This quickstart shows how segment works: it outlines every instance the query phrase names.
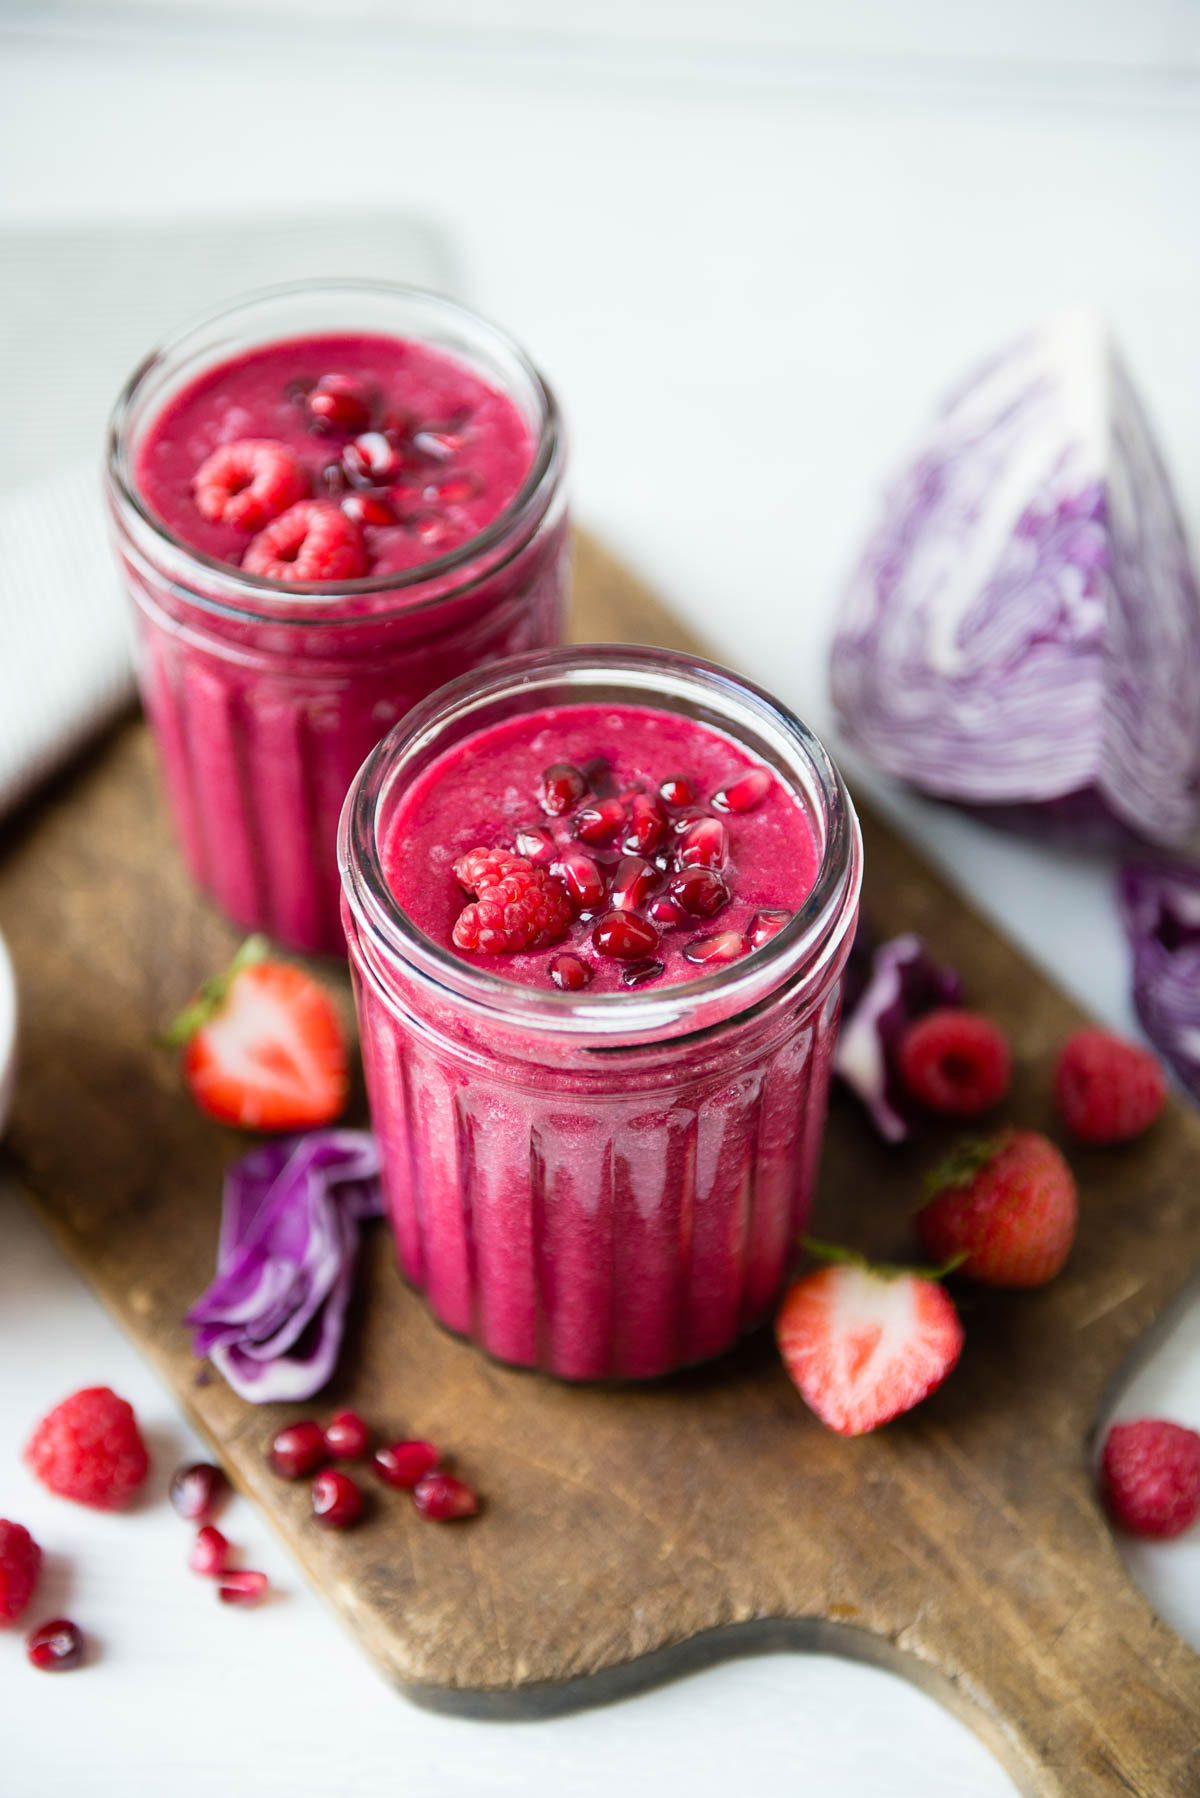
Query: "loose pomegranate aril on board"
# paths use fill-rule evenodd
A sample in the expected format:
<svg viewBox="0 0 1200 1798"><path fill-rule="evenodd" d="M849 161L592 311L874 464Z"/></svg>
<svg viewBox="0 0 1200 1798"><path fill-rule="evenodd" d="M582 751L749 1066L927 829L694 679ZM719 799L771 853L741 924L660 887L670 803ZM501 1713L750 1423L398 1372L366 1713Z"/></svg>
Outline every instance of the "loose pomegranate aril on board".
<svg viewBox="0 0 1200 1798"><path fill-rule="evenodd" d="M359 525L383 529L397 522L395 513L387 500L376 495L357 492L346 495L341 501L341 510Z"/></svg>
<svg viewBox="0 0 1200 1798"><path fill-rule="evenodd" d="M680 867L696 866L718 869L723 868L728 858L728 834L725 827L718 819L706 818L690 825L679 838L676 849L676 858Z"/></svg>
<svg viewBox="0 0 1200 1798"><path fill-rule="evenodd" d="M736 931L724 931L708 937L695 939L685 947L683 953L688 961L701 965L718 965L728 963L738 959L748 952L747 940Z"/></svg>
<svg viewBox="0 0 1200 1798"><path fill-rule="evenodd" d="M767 769L758 768L748 770L727 784L713 798L712 803L717 809L734 813L746 813L756 808L766 797L771 788L772 776Z"/></svg>
<svg viewBox="0 0 1200 1798"><path fill-rule="evenodd" d="M358 382L344 375L329 374L322 377L305 397L312 429L322 433L332 430L350 432L363 432L370 425L370 406L367 394Z"/></svg>
<svg viewBox="0 0 1200 1798"><path fill-rule="evenodd" d="M180 1516L190 1521L207 1521L217 1513L228 1494L228 1481L220 1468L208 1463L197 1463L179 1468L172 1477L170 1489L170 1502Z"/></svg>
<svg viewBox="0 0 1200 1798"><path fill-rule="evenodd" d="M620 977L624 985L631 988L637 988L659 977L664 971L664 962L655 958L647 958L623 966Z"/></svg>
<svg viewBox="0 0 1200 1798"><path fill-rule="evenodd" d="M672 878L668 891L691 916L711 917L726 904L730 897L728 886L716 870L703 867L690 867L683 870Z"/></svg>
<svg viewBox="0 0 1200 1798"><path fill-rule="evenodd" d="M547 768L542 775L542 787L541 802L543 810L552 816L561 816L570 811L584 796L587 791L586 779L581 770L572 764L556 763Z"/></svg>
<svg viewBox="0 0 1200 1798"><path fill-rule="evenodd" d="M373 1457L372 1464L377 1475L384 1483L397 1489L412 1490L427 1475L435 1470L440 1459L439 1451L431 1442L419 1439L399 1441L378 1449Z"/></svg>
<svg viewBox="0 0 1200 1798"><path fill-rule="evenodd" d="M361 1517L363 1505L360 1489L351 1477L337 1469L326 1468L314 1478L311 1490L312 1509L315 1520L324 1527L338 1529L348 1527Z"/></svg>
<svg viewBox="0 0 1200 1798"><path fill-rule="evenodd" d="M39 1626L27 1636L27 1656L32 1665L41 1670L56 1671L69 1670L80 1665L84 1657L84 1639L82 1633L74 1623L66 1619L54 1619Z"/></svg>
<svg viewBox="0 0 1200 1798"><path fill-rule="evenodd" d="M689 807L695 804L697 796L694 784L686 776L676 775L663 781L659 789L660 795L667 804L673 807Z"/></svg>
<svg viewBox="0 0 1200 1798"><path fill-rule="evenodd" d="M555 866L555 871L565 887L573 904L580 913L589 913L598 910L605 902L607 889L604 875L595 862L581 851L569 848L562 851Z"/></svg>
<svg viewBox="0 0 1200 1798"><path fill-rule="evenodd" d="M605 844L611 841L625 823L625 810L619 799L614 797L598 800L579 811L574 820L575 834L583 841L593 846Z"/></svg>
<svg viewBox="0 0 1200 1798"><path fill-rule="evenodd" d="M610 894L611 904L616 910L628 912L640 910L662 883L662 875L653 865L638 855L624 855L618 864L613 879Z"/></svg>
<svg viewBox="0 0 1200 1798"><path fill-rule="evenodd" d="M473 1490L464 1482L449 1474L433 1472L426 1475L414 1488L413 1497L417 1509L423 1516L435 1520L455 1520L475 1515L479 1509L479 1500Z"/></svg>
<svg viewBox="0 0 1200 1798"><path fill-rule="evenodd" d="M778 934L791 919L794 914L785 908L762 908L752 916L748 932L748 936L751 947L759 948Z"/></svg>
<svg viewBox="0 0 1200 1798"><path fill-rule="evenodd" d="M259 1603L268 1590L267 1576L256 1570L240 1570L225 1574L218 1591L219 1600L226 1604L249 1606Z"/></svg>
<svg viewBox="0 0 1200 1798"><path fill-rule="evenodd" d="M645 856L650 854L659 846L666 834L666 819L657 801L648 795L638 793L632 796L629 806L629 828L624 839L623 847L629 852Z"/></svg>
<svg viewBox="0 0 1200 1798"><path fill-rule="evenodd" d="M540 827L530 826L517 832L515 842L516 852L536 865L548 865L554 858L557 849L554 840L548 832Z"/></svg>
<svg viewBox="0 0 1200 1798"><path fill-rule="evenodd" d="M658 932L651 923L629 912L610 911L599 920L592 933L592 941L599 953L625 961L638 961L652 955L659 945Z"/></svg>
<svg viewBox="0 0 1200 1798"><path fill-rule="evenodd" d="M324 1432L326 1448L332 1457L339 1460L357 1460L365 1455L368 1444L368 1429L366 1423L357 1413L346 1411L337 1413L326 1427Z"/></svg>
<svg viewBox="0 0 1200 1798"><path fill-rule="evenodd" d="M303 1477L321 1465L328 1457L324 1432L316 1421L305 1421L284 1427L273 1439L270 1449L270 1461L275 1471L285 1478L292 1479Z"/></svg>
<svg viewBox="0 0 1200 1798"><path fill-rule="evenodd" d="M203 1576L220 1576L227 1570L231 1553L230 1544L222 1532L211 1526L205 1526L199 1530L189 1555L188 1565L192 1571Z"/></svg>
<svg viewBox="0 0 1200 1798"><path fill-rule="evenodd" d="M562 991L578 991L584 989L593 980L593 969L577 955L565 953L554 957L549 966L549 975L554 984Z"/></svg>

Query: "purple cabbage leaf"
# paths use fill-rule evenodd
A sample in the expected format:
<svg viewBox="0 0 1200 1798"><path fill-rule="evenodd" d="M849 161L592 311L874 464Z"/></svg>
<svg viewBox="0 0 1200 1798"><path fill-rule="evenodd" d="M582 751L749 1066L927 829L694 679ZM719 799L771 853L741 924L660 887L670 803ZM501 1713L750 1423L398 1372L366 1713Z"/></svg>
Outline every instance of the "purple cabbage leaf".
<svg viewBox="0 0 1200 1798"><path fill-rule="evenodd" d="M1062 834L1180 847L1194 837L1200 820L1200 601L1178 506L1141 403L1101 320L1084 312L1056 316L993 359L948 398L892 485L844 599L831 654L831 692L845 739L878 768L934 796L970 807L995 820Z"/></svg>
<svg viewBox="0 0 1200 1798"><path fill-rule="evenodd" d="M860 974L854 983L857 990L847 994L834 1055L834 1072L850 1087L865 1106L882 1138L895 1143L910 1137L919 1110L908 1097L897 1068L898 1044L909 1024L936 1007L962 1004L962 984L954 969L936 964L918 936L908 933L884 943L873 951L865 980Z"/></svg>
<svg viewBox="0 0 1200 1798"><path fill-rule="evenodd" d="M1194 1099L1200 1101L1200 867L1170 863L1131 863L1121 868L1118 878L1118 904L1132 953L1132 993L1135 1010L1146 1035Z"/></svg>
<svg viewBox="0 0 1200 1798"><path fill-rule="evenodd" d="M216 1278L183 1320L194 1328L193 1352L209 1357L236 1392L251 1403L308 1399L328 1382L336 1363L352 1286L360 1220L382 1214L378 1146L370 1133L333 1128L275 1140L257 1148L225 1172Z"/></svg>

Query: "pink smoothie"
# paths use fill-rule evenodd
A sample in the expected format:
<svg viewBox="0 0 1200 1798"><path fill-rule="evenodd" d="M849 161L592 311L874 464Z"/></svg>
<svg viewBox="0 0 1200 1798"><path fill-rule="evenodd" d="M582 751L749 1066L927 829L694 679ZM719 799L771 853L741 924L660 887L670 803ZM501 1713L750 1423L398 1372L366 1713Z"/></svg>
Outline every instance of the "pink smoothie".
<svg viewBox="0 0 1200 1798"><path fill-rule="evenodd" d="M385 884L404 915L468 972L501 977L494 1000L419 977L405 959L388 957L359 928L350 869L344 905L369 1095L401 1265L440 1319L504 1360L574 1379L649 1378L719 1353L771 1311L806 1219L823 1123L844 956L858 887L855 847L833 945L811 974L788 976L791 937L752 933L765 911L778 934L813 890L825 851L807 798L725 733L682 712L608 701L541 707L458 737L407 784L396 781L375 826ZM543 865L552 879L578 845L579 821L607 796L620 798L626 821L608 845L588 847L609 890L591 908L572 902L564 935L536 950L482 956L454 944L454 926L468 900L453 866L470 849L505 848L544 831L554 845ZM653 953L634 962L596 948L639 793L660 805L664 834L646 857L658 895L670 889L690 827L711 847L715 822L726 832L719 872L727 895L713 915L659 923ZM568 993L573 1006L605 1008L606 1032L576 1035L554 1021L564 999L551 970L564 955L584 965L592 978ZM546 812L547 768L586 770L588 787L567 810ZM733 939L731 957L697 965L687 950L715 936ZM556 1016L532 1017L502 996L512 982ZM659 992L680 1009L648 1026L645 1008ZM744 973L752 985L733 990L706 977ZM731 791L746 809L720 809ZM652 897L634 915L648 921Z"/></svg>

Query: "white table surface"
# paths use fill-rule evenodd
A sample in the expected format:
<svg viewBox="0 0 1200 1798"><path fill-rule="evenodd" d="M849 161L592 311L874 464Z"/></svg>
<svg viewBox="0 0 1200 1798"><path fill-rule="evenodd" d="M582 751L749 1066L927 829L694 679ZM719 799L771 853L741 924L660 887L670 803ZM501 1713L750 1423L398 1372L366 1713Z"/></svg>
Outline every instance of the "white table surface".
<svg viewBox="0 0 1200 1798"><path fill-rule="evenodd" d="M1108 308L1157 417L1193 527L1200 523L1200 237L1195 206L1200 124L1193 86L1144 73L1135 84L1052 71L1027 80L976 65L936 73L756 59L584 56L528 45L522 55L421 34L407 48L362 26L314 53L280 27L245 34L236 52L199 26L170 43L0 35L0 221L128 219L348 204L428 213L457 241L469 295L526 340L562 392L574 430L577 508L730 658L825 725L824 648L835 589L886 463L940 388L977 354L1050 306L1085 298ZM385 1689L244 1503L227 1526L287 1596L259 1613L224 1612L182 1566L187 1534L160 1499L169 1467L196 1450L174 1404L8 1193L0 1193L0 1511L23 1519L54 1552L39 1608L66 1609L97 1634L104 1652L87 1674L55 1682L26 1671L17 1639L0 1639L5 1795L123 1793L379 1794L426 1788L459 1794L651 1792L671 1779L699 1798L736 1788L904 1798L1012 1793L1011 1783L968 1732L901 1680L827 1657L783 1656L728 1665L610 1709L538 1725L486 1725L425 1715ZM919 839L1055 973L1105 1017L1128 1023L1123 960L1102 863L1060 860L909 800L896 808ZM136 1404L157 1449L154 1497L127 1518L105 1519L47 1497L15 1459L33 1417L70 1388L103 1379ZM1195 1306L1120 1403L1200 1425L1200 1306ZM1128 1555L1162 1612L1200 1646L1200 1536Z"/></svg>

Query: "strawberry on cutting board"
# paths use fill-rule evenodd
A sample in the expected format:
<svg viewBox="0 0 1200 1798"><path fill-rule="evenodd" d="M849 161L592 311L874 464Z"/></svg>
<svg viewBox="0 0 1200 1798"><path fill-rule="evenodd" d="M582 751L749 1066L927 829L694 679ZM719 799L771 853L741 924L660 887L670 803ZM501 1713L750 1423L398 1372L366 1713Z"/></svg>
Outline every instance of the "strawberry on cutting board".
<svg viewBox="0 0 1200 1798"><path fill-rule="evenodd" d="M182 1069L200 1109L219 1121L247 1129L281 1131L308 1129L328 1124L340 1115L347 1101L349 1081L347 1047L340 1019L327 991L299 966L271 959L265 938L253 937L244 944L227 971L209 980L164 1034L165 1044L183 1047Z"/></svg>
<svg viewBox="0 0 1200 1798"><path fill-rule="evenodd" d="M776 1338L786 1369L807 1403L828 1428L847 1437L865 1434L915 1406L939 1386L957 1363L963 1344L963 1330L952 1301L932 1274L875 1266L848 1252L813 1244L813 1251L838 1260L803 1277L788 1290L776 1320Z"/></svg>

